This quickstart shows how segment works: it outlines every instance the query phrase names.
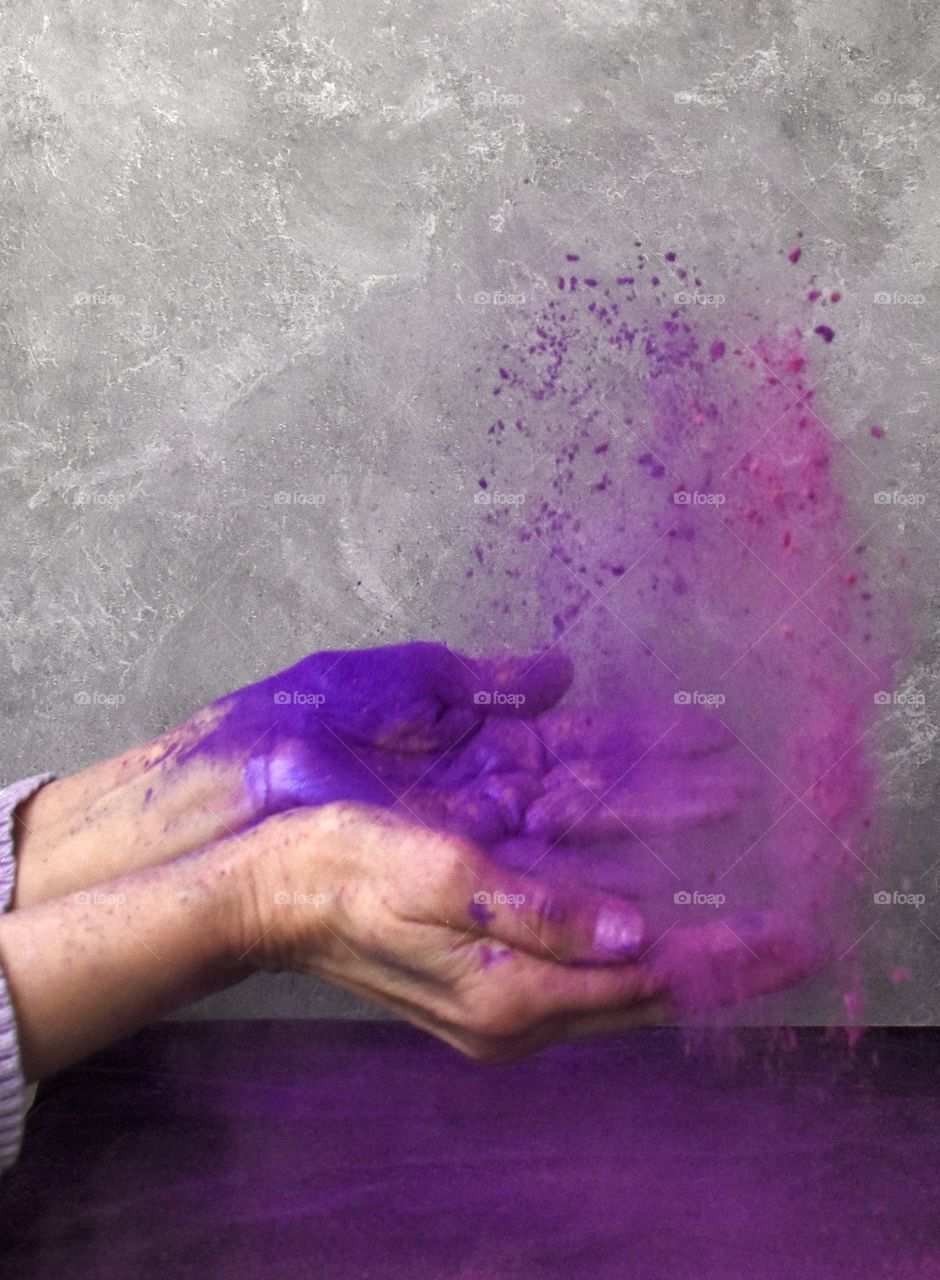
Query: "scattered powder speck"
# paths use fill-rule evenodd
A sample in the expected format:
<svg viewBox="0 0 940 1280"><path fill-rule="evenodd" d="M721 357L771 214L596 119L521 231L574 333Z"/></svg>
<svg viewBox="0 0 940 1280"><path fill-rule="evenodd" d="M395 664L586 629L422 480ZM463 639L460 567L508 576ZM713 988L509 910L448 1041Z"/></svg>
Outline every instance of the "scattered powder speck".
<svg viewBox="0 0 940 1280"><path fill-rule="evenodd" d="M466 614L486 644L496 618L507 644L557 645L573 655L578 677L568 701L623 709L625 736L632 706L671 716L689 708L715 718L731 736L750 787L736 813L680 838L609 840L590 850L561 841L551 856L639 898L655 929L703 918L675 908L677 889L723 895L726 913L769 908L785 912L837 956L862 934L857 908L870 903L885 856L869 731L909 640L899 632L897 594L904 566L873 525L872 471L856 464L860 449L883 449L884 428L873 426L848 450L825 405L825 361L832 359L834 328L819 322L819 308L841 296L796 280L792 297L775 304L775 313L676 302L677 283L691 274L705 299L720 292L702 283L705 272L668 251L669 278L649 277L643 253L630 262L591 261L581 290L574 276L557 275L558 289L534 294L492 360L490 389L501 392L498 424L481 422L478 464L493 501L480 509L474 593ZM854 953L837 966L832 1004L855 1022L864 1016ZM788 257L800 273L809 254L804 240ZM583 249L560 257L585 266Z"/></svg>

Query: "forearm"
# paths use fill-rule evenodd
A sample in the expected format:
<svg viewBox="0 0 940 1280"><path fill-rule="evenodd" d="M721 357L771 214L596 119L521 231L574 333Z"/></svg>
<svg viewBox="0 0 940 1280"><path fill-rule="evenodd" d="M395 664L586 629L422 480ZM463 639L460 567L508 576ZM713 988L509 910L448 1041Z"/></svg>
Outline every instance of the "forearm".
<svg viewBox="0 0 940 1280"><path fill-rule="evenodd" d="M237 842L225 842L180 858L168 864L131 873L89 890L17 910L0 919L0 958L15 1011L24 1077L29 1081L59 1069L185 1003L240 981L250 970L237 954L241 905Z"/></svg>
<svg viewBox="0 0 940 1280"><path fill-rule="evenodd" d="M76 773L49 781L15 811L17 866L13 903L16 908L31 906L169 859L220 838L244 825L253 813L238 763L231 766L195 761L179 767L175 756L205 727L194 723Z"/></svg>

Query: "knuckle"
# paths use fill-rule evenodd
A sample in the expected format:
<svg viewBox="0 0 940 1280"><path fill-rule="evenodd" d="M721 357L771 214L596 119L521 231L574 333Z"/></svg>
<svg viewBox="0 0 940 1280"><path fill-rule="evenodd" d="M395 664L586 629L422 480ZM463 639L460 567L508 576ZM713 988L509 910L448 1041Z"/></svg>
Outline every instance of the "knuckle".
<svg viewBox="0 0 940 1280"><path fill-rule="evenodd" d="M424 851L423 870L428 888L442 898L461 892L470 892L482 874L482 858L475 846L460 838L427 833Z"/></svg>
<svg viewBox="0 0 940 1280"><path fill-rule="evenodd" d="M569 921L570 913L564 902L556 895L543 889L532 893L526 901L527 915L526 924L536 935L541 942L545 942L558 933L559 927Z"/></svg>

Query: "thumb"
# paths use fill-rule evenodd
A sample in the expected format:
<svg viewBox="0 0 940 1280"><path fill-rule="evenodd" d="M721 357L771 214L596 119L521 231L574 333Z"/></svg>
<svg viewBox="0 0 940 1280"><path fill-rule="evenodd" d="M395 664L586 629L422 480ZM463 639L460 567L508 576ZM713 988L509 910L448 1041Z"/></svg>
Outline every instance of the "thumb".
<svg viewBox="0 0 940 1280"><path fill-rule="evenodd" d="M465 699L469 700L477 711L486 714L504 714L529 717L542 713L555 704L567 691L573 680L573 664L568 656L556 649L533 655L506 655L477 658L464 658L463 689Z"/></svg>
<svg viewBox="0 0 940 1280"><path fill-rule="evenodd" d="M566 963L608 964L632 959L641 952L645 931L643 918L635 906L623 898L544 882L533 876L514 874L493 864L491 872L484 871L466 909L466 927L476 929L494 939L535 957Z"/></svg>

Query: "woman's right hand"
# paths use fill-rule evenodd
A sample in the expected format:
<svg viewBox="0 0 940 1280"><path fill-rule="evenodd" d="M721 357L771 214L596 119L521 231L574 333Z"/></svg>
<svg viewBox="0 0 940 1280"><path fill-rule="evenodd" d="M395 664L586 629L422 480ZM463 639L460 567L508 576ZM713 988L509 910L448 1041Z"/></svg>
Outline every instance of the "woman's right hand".
<svg viewBox="0 0 940 1280"><path fill-rule="evenodd" d="M0 959L15 1007L23 1067L30 1080L59 1069L187 1002L234 984L257 970L287 970L318 975L400 1015L478 1061L508 1061L553 1043L657 1022L785 985L808 972L808 956L766 918L672 930L664 938L645 938L639 913L627 900L576 887L561 887L506 870L470 841L413 823L380 808L332 803L321 808L292 810L160 865L136 870L88 890L45 900L0 916Z"/></svg>
<svg viewBox="0 0 940 1280"><path fill-rule="evenodd" d="M555 1042L657 1023L788 985L807 974L813 960L778 921L765 917L673 931L661 940L645 937L640 913L625 899L579 888L558 886L506 870L472 844L368 806L339 804L275 816L238 839L244 876L244 960L259 969L316 974L396 1013L479 1061L509 1061Z"/></svg>

